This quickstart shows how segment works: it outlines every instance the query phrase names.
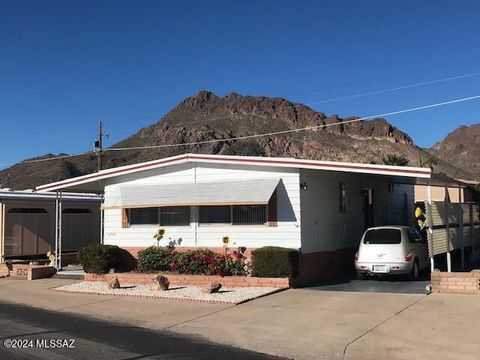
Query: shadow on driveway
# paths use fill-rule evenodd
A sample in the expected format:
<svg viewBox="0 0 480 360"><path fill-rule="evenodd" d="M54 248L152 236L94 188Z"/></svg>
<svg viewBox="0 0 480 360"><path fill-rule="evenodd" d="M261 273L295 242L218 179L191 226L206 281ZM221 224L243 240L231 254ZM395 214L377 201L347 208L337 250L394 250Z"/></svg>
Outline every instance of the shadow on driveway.
<svg viewBox="0 0 480 360"><path fill-rule="evenodd" d="M305 288L307 290L334 291L359 292L378 293L421 294L429 294L425 287L430 284L429 276L424 275L419 281L411 281L396 277L391 277L371 278L366 280L350 279L343 280L333 283L318 285Z"/></svg>

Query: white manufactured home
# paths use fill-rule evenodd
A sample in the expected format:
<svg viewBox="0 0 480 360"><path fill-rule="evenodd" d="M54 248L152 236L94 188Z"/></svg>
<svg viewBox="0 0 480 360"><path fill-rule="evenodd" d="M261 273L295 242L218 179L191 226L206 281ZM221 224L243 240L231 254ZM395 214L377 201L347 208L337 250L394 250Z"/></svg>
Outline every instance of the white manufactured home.
<svg viewBox="0 0 480 360"><path fill-rule="evenodd" d="M165 229L165 234L159 245L173 244L177 247L188 248L206 247L221 250L223 236L229 236L229 249L242 248L248 254L251 249L266 246L277 246L300 249L301 253L301 271L306 281L313 281L353 265L353 253L365 228L376 225L392 224L405 225L414 222L414 184L430 181L431 170L426 168L405 167L278 158L188 154L120 167L37 187L37 191L63 191L95 192L104 194L103 213L104 243L118 245L135 254L138 250L158 243L152 236L160 227Z"/></svg>

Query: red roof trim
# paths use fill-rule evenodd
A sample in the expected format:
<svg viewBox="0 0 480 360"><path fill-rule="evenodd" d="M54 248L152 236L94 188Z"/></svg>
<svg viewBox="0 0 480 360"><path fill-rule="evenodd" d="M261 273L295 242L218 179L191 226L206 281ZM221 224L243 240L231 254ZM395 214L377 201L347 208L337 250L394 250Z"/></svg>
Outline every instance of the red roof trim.
<svg viewBox="0 0 480 360"><path fill-rule="evenodd" d="M77 183L96 178L107 177L116 174L120 174L125 172L129 172L133 170L140 170L145 168L154 167L158 165L162 165L187 159L190 160L207 160L212 162L217 161L226 161L250 164L276 164L280 165L307 166L323 169L334 168L350 170L366 170L381 171L397 173L404 173L422 175L429 175L432 173L428 170L395 169L384 167L374 167L354 165L330 164L319 164L304 162L300 160L294 160L290 161L286 160L277 160L273 158L259 159L249 159L222 157L221 156L209 157L198 155L186 155L188 154L172 159L166 159L153 162L146 164L141 164L124 169L119 169L106 172L101 174L97 173L92 174L81 179L74 179L57 184L44 187L40 186L36 189L44 191L61 185L67 185Z"/></svg>
<svg viewBox="0 0 480 360"><path fill-rule="evenodd" d="M288 165L311 166L321 168L339 168L344 169L367 170L382 171L402 173L408 173L426 175L430 175L430 171L428 170L423 171L419 170L401 169L396 169L377 167L361 166L353 165L331 164L320 164L310 163L299 161L284 161L276 160L271 158L263 160L264 159L257 159L253 160L247 159L234 159L222 157L217 157L213 159L208 157L204 157L195 155L191 155L189 158L193 160L212 160L231 161L235 162L256 163L274 163L283 165L288 164Z"/></svg>

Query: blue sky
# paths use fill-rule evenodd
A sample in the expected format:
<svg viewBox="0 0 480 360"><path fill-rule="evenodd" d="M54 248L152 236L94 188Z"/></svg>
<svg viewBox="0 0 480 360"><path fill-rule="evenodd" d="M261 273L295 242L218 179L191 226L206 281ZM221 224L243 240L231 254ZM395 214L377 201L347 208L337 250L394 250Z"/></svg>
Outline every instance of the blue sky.
<svg viewBox="0 0 480 360"><path fill-rule="evenodd" d="M480 72L480 48L478 44L480 5L479 1L338 1L143 1L46 1L0 0L0 154L0 165L51 152L75 153L91 150L99 119L105 121L111 144L154 122L184 98L204 89L223 95L233 91L245 95L282 96L294 101L307 103L471 73ZM366 116L480 94L480 76L388 93L311 105L314 109L330 114ZM480 123L480 100L388 117L395 126L409 133L419 146L430 146L459 125Z"/></svg>

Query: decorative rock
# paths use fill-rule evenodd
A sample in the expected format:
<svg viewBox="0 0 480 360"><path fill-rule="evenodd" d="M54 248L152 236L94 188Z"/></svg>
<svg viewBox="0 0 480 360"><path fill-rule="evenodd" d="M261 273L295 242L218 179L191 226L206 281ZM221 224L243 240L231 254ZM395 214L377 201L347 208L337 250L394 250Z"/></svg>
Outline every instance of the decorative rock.
<svg viewBox="0 0 480 360"><path fill-rule="evenodd" d="M118 278L116 277L114 278L108 282L108 288L113 289L118 289L120 288L120 284Z"/></svg>
<svg viewBox="0 0 480 360"><path fill-rule="evenodd" d="M214 282L207 286L205 286L202 288L202 292L204 293L216 293L220 290L222 286L221 284L217 282Z"/></svg>
<svg viewBox="0 0 480 360"><path fill-rule="evenodd" d="M157 275L152 279L153 283L151 289L157 291L167 291L169 288L169 283L170 285L168 278L162 275Z"/></svg>

